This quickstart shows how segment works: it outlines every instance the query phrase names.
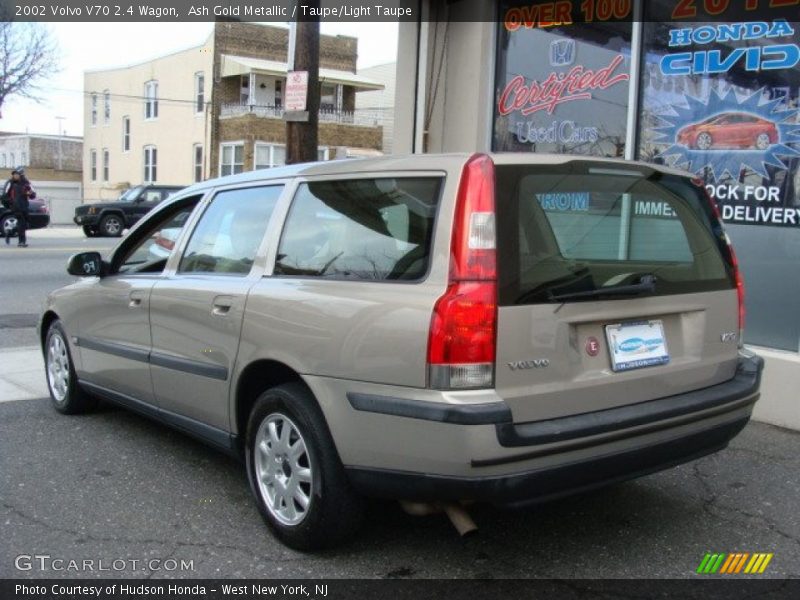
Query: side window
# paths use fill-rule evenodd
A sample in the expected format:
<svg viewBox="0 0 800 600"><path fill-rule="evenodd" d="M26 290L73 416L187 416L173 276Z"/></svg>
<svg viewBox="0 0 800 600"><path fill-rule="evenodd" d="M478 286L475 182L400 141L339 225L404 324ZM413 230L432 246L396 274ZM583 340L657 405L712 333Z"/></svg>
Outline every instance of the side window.
<svg viewBox="0 0 800 600"><path fill-rule="evenodd" d="M168 209L155 213L153 217L148 219L148 224L144 229L140 229L136 239L129 245L120 258L115 258L116 269L118 273L157 273L162 271L189 216L202 196L197 196L188 199Z"/></svg>
<svg viewBox="0 0 800 600"><path fill-rule="evenodd" d="M258 249L265 234L271 215L284 186L269 186L226 191L218 193L209 205L192 234L179 267L179 273L212 273L236 275L247 275L250 271Z"/></svg>
<svg viewBox="0 0 800 600"><path fill-rule="evenodd" d="M162 191L155 189L157 190L149 190L145 193L144 200L146 202L159 202L162 197Z"/></svg>
<svg viewBox="0 0 800 600"><path fill-rule="evenodd" d="M293 202L280 243L275 269L276 275L294 275L359 280L417 280L423 278L427 270L441 179L433 178L387 178L316 182L301 185Z"/></svg>

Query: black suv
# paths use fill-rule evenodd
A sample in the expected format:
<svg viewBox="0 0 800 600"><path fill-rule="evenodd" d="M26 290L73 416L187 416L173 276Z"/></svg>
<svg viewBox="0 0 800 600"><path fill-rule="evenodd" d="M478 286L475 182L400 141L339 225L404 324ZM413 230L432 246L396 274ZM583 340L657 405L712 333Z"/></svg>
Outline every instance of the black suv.
<svg viewBox="0 0 800 600"><path fill-rule="evenodd" d="M182 186L154 185L140 185L128 189L114 202L93 203L78 206L75 210L74 222L82 227L86 237L92 237L98 235L112 237L117 237L122 235L124 229L129 228L163 200L169 196L182 189Z"/></svg>

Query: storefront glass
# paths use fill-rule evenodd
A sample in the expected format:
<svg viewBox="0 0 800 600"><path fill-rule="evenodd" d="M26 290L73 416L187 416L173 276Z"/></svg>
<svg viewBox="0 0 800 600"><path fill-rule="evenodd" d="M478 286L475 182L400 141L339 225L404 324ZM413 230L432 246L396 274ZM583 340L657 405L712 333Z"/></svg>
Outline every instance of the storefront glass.
<svg viewBox="0 0 800 600"><path fill-rule="evenodd" d="M708 191L717 201L742 264L747 290L748 321L745 341L797 351L800 338L800 318L795 307L800 296L800 127L797 102L800 95L800 25L760 14L757 19L744 22L669 22L675 1L647 3L643 39L638 158L677 167L694 173L705 181Z"/></svg>
<svg viewBox="0 0 800 600"><path fill-rule="evenodd" d="M652 0L637 3L643 14L640 72L631 74L632 9L637 2L524 2L501 0L496 67L493 151L552 152L604 156L624 156L629 111L636 111L636 156L642 160L673 166L694 173L704 181L718 204L738 254L746 282L747 313L746 342L795 351L800 350L800 313L796 310L800 291L800 26L783 4L757 2L757 11L723 0ZM631 81L640 84L639 104L629 107L628 98ZM597 6L615 7L619 14L598 18ZM569 6L572 12L542 12L549 6ZM595 7L592 15L585 14L586 7Z"/></svg>
<svg viewBox="0 0 800 600"><path fill-rule="evenodd" d="M623 156L625 149L630 73L631 41L631 22L610 21L597 24L576 21L570 24L541 28L527 18L531 11L518 13L513 9L509 20L501 19L498 42L495 94L495 111L493 146L494 151L569 153L602 156ZM501 15L509 15L509 9L517 3L501 3Z"/></svg>

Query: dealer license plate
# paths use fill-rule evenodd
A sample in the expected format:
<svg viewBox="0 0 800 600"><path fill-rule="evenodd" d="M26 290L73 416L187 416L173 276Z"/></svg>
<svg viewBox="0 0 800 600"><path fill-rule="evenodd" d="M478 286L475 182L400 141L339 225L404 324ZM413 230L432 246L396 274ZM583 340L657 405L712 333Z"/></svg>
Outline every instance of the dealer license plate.
<svg viewBox="0 0 800 600"><path fill-rule="evenodd" d="M649 320L649 321L615 324L606 326L606 334L613 371L624 371L669 363L669 356L662 320Z"/></svg>

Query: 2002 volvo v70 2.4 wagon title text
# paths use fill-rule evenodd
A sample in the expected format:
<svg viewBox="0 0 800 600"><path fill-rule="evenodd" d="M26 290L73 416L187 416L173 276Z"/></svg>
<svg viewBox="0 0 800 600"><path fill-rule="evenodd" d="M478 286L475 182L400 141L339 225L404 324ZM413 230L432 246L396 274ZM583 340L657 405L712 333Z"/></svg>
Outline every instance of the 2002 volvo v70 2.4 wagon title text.
<svg viewBox="0 0 800 600"><path fill-rule="evenodd" d="M52 404L62 413L84 412L100 397L137 410L243 458L259 511L281 540L294 548L309 549L337 543L357 529L363 496L446 502L472 500L511 505L549 498L656 471L721 449L746 425L758 395L762 360L742 350L743 288L733 249L704 187L680 172L646 164L562 156L476 154L397 157L300 165L242 174L193 185L160 205L133 228L105 260L92 251L73 256L67 269L82 280L50 294L40 323ZM664 205L661 211L637 211L642 203ZM168 252L157 241L172 240Z"/></svg>

